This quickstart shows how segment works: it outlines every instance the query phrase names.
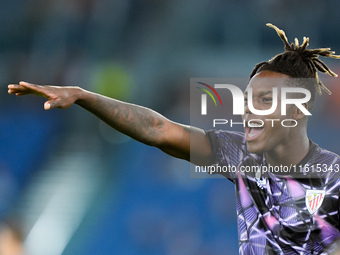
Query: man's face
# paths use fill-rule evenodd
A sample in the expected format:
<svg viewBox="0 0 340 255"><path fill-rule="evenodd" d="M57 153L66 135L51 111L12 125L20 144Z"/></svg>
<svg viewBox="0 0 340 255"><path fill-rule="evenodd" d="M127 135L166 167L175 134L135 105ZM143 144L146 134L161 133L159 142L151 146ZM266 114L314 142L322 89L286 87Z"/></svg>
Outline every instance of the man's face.
<svg viewBox="0 0 340 255"><path fill-rule="evenodd" d="M285 117L281 115L281 87L285 87L285 81L290 77L286 75L269 71L262 71L254 76L250 81L246 90L245 97L245 105L246 113L241 117L246 121L245 134L248 150L253 153L261 153L273 151L278 146L283 145L288 142L290 132L293 128L281 126L281 121L285 119L293 119L293 105L288 105ZM266 115L256 115L251 112L248 107L248 95L247 90L252 87L252 99L254 108L258 110L265 110L271 108L273 101L273 87L276 87L278 91L277 106L276 110L272 114ZM264 124L262 127L252 127L248 126L248 121L252 119L262 120ZM263 124L259 121L254 121L250 124ZM285 125L294 125L289 122L285 122ZM275 122L267 121L270 119L275 119Z"/></svg>

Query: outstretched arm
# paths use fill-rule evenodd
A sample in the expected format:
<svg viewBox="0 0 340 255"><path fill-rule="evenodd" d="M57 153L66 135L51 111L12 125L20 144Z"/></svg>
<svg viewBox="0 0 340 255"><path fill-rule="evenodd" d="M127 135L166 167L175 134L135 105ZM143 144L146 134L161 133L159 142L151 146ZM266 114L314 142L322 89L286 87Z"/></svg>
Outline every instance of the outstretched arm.
<svg viewBox="0 0 340 255"><path fill-rule="evenodd" d="M136 105L117 100L101 95L87 91L78 87L43 86L30 84L21 81L19 85L12 84L8 86L9 90L9 94L15 94L19 96L33 94L45 97L49 100L44 103L44 108L47 110L54 108L67 108L75 103L92 113L112 127L136 140L149 145L157 147L169 155L187 160L199 165L205 165L210 163L211 157L211 147L210 142L204 131L198 128L187 126L170 121L160 114L150 109ZM190 137L191 139L191 154L190 151Z"/></svg>

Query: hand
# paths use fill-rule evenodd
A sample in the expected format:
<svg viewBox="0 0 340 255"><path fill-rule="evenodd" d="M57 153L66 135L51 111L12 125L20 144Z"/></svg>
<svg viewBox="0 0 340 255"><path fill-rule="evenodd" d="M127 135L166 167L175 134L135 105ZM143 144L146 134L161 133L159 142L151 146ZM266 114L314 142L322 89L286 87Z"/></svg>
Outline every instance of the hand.
<svg viewBox="0 0 340 255"><path fill-rule="evenodd" d="M45 86L31 84L26 82L20 81L19 85L13 84L8 85L8 94L14 94L18 96L27 95L32 94L45 97L49 100L44 103L44 109L47 110L54 108L67 108L71 106L77 99L77 93L80 89L76 87L65 87L55 86L43 85Z"/></svg>

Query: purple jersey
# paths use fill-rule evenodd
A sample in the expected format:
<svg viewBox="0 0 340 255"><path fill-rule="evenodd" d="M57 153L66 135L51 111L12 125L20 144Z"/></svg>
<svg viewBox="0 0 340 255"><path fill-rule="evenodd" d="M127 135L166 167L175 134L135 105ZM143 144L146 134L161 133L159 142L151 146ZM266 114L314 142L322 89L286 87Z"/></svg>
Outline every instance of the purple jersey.
<svg viewBox="0 0 340 255"><path fill-rule="evenodd" d="M339 227L339 192L340 182L338 178L339 172L340 157L336 154L321 148L310 140L310 148L308 153L302 161L296 166L294 174L292 172L294 168L290 168L290 172L283 174L269 171L265 172L257 171L241 171L241 169L262 169L267 165L263 155L253 154L248 151L243 133L222 131L208 131L207 133L211 141L215 165L224 166L236 165L237 171L224 172L223 175L231 180L235 185L239 243L239 254L327 254L326 250L334 241L340 237Z"/></svg>

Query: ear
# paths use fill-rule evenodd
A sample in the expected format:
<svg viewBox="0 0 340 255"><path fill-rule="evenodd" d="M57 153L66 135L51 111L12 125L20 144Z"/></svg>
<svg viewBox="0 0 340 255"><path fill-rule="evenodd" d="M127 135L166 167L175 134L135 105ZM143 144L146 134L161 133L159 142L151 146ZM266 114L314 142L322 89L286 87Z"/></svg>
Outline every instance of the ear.
<svg viewBox="0 0 340 255"><path fill-rule="evenodd" d="M305 117L306 116L299 108L295 106L294 108L293 117L295 120L299 120ZM307 103L303 103L302 105L308 110Z"/></svg>

